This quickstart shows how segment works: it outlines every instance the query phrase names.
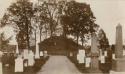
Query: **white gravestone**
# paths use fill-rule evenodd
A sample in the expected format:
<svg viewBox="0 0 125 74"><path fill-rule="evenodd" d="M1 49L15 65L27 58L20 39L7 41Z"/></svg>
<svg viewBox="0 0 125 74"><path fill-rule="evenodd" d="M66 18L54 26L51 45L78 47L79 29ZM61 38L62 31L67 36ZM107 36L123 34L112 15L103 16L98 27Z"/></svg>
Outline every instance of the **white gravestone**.
<svg viewBox="0 0 125 74"><path fill-rule="evenodd" d="M77 55L77 59L79 63L85 63L85 50L79 50L78 54Z"/></svg>
<svg viewBox="0 0 125 74"><path fill-rule="evenodd" d="M77 55L78 63L85 63L85 60L84 59L86 58L80 55Z"/></svg>
<svg viewBox="0 0 125 74"><path fill-rule="evenodd" d="M3 74L2 64L1 59L0 62L0 74ZM0 51L0 59L2 58L3 52Z"/></svg>
<svg viewBox="0 0 125 74"><path fill-rule="evenodd" d="M105 63L105 56L101 56L100 61L102 62L100 63Z"/></svg>
<svg viewBox="0 0 125 74"><path fill-rule="evenodd" d="M28 67L28 63L27 60L24 64L24 67Z"/></svg>
<svg viewBox="0 0 125 74"><path fill-rule="evenodd" d="M72 51L71 53L70 51L70 57L74 56L73 55Z"/></svg>
<svg viewBox="0 0 125 74"><path fill-rule="evenodd" d="M2 63L1 61L0 64L0 74L3 74Z"/></svg>
<svg viewBox="0 0 125 74"><path fill-rule="evenodd" d="M107 51L104 51L104 56L107 57Z"/></svg>
<svg viewBox="0 0 125 74"><path fill-rule="evenodd" d="M85 60L85 67L88 67L86 68L90 67L91 59L90 57L86 57Z"/></svg>
<svg viewBox="0 0 125 74"><path fill-rule="evenodd" d="M44 55L45 59L48 55L47 51L44 51L43 57Z"/></svg>
<svg viewBox="0 0 125 74"><path fill-rule="evenodd" d="M16 46L16 54L20 54L19 53L18 43Z"/></svg>
<svg viewBox="0 0 125 74"><path fill-rule="evenodd" d="M42 58L43 54L43 51L40 51L40 55Z"/></svg>
<svg viewBox="0 0 125 74"><path fill-rule="evenodd" d="M99 50L100 56L102 56L102 49Z"/></svg>
<svg viewBox="0 0 125 74"><path fill-rule="evenodd" d="M112 59L115 59L115 54L112 54Z"/></svg>
<svg viewBox="0 0 125 74"><path fill-rule="evenodd" d="M125 56L125 50L123 50L123 56Z"/></svg>
<svg viewBox="0 0 125 74"><path fill-rule="evenodd" d="M36 48L35 59L40 59L39 48L39 46L37 42L36 44Z"/></svg>
<svg viewBox="0 0 125 74"><path fill-rule="evenodd" d="M24 49L24 51L23 55L24 59L28 59L28 49Z"/></svg>
<svg viewBox="0 0 125 74"><path fill-rule="evenodd" d="M23 72L24 71L23 66L23 61L22 57L19 57L15 59L15 72Z"/></svg>
<svg viewBox="0 0 125 74"><path fill-rule="evenodd" d="M35 62L34 59L34 54L31 50L29 53L28 60L28 66L33 66Z"/></svg>

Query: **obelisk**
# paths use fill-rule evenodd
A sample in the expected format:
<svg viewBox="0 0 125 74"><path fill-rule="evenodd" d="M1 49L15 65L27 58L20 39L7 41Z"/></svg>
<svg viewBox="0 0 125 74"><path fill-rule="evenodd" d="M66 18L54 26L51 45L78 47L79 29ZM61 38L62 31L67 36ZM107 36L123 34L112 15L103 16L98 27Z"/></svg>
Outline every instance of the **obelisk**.
<svg viewBox="0 0 125 74"><path fill-rule="evenodd" d="M115 52L116 58L120 58L123 57L123 45L122 32L122 26L119 24L116 28L116 39Z"/></svg>
<svg viewBox="0 0 125 74"><path fill-rule="evenodd" d="M110 74L125 74L125 57L123 57L123 45L122 32L122 27L119 23L118 26L116 28L116 40L115 51L115 55L116 55L114 60L113 58L112 67L112 71L111 69Z"/></svg>

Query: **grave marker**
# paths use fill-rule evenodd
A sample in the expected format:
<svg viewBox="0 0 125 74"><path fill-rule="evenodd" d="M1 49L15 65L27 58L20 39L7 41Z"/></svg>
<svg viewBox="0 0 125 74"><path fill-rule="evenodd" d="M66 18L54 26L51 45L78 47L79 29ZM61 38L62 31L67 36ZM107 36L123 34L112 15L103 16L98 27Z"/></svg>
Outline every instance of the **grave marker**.
<svg viewBox="0 0 125 74"><path fill-rule="evenodd" d="M102 73L100 69L99 71L99 59L98 59L100 54L99 53L98 44L97 35L94 33L92 33L91 44L91 66L89 72L90 73Z"/></svg>
<svg viewBox="0 0 125 74"><path fill-rule="evenodd" d="M23 64L23 60L21 56L18 56L15 60L15 72L23 72L24 70Z"/></svg>
<svg viewBox="0 0 125 74"><path fill-rule="evenodd" d="M86 57L85 60L85 67L88 67L86 68L90 67L91 59L90 57Z"/></svg>
<svg viewBox="0 0 125 74"><path fill-rule="evenodd" d="M3 54L4 53L0 51L0 74L3 74L2 62L1 59Z"/></svg>
<svg viewBox="0 0 125 74"><path fill-rule="evenodd" d="M33 66L35 62L34 59L34 54L31 50L29 53L28 60L28 66Z"/></svg>
<svg viewBox="0 0 125 74"><path fill-rule="evenodd" d="M112 63L112 71L111 69L110 74L119 74L124 73L125 74L125 57L123 57L123 45L122 32L122 26L119 24L116 28L116 39L115 52L115 58Z"/></svg>

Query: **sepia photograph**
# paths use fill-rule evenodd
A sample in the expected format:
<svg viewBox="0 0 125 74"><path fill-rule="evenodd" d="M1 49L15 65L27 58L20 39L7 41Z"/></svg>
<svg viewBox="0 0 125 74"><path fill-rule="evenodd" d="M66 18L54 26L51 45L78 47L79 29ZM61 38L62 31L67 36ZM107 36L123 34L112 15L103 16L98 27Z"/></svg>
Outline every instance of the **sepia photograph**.
<svg viewBox="0 0 125 74"><path fill-rule="evenodd" d="M0 74L125 74L125 0L0 0Z"/></svg>

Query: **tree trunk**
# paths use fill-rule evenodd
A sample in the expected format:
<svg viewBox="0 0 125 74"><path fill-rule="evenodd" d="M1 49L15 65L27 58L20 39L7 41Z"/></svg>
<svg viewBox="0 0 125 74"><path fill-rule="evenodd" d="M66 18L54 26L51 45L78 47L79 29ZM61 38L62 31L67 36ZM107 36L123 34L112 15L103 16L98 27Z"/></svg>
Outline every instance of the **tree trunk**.
<svg viewBox="0 0 125 74"><path fill-rule="evenodd" d="M40 43L41 41L42 29L40 29Z"/></svg>
<svg viewBox="0 0 125 74"><path fill-rule="evenodd" d="M37 40L36 39L36 29L35 32L35 45Z"/></svg>
<svg viewBox="0 0 125 74"><path fill-rule="evenodd" d="M79 44L78 45L79 40L78 42L79 38L79 34L77 34L77 48Z"/></svg>
<svg viewBox="0 0 125 74"><path fill-rule="evenodd" d="M83 37L82 39L82 48L83 46Z"/></svg>

